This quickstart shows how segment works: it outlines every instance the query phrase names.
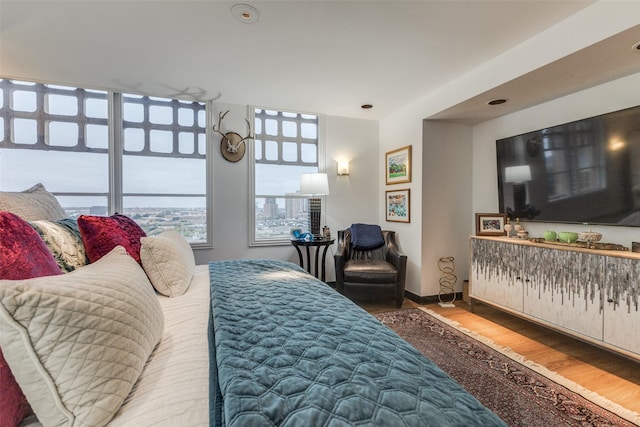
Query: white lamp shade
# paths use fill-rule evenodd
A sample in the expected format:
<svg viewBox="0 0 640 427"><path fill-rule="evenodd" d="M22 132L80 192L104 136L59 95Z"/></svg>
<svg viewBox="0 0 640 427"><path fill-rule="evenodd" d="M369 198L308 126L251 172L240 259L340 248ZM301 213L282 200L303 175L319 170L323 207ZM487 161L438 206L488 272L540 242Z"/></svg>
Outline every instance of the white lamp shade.
<svg viewBox="0 0 640 427"><path fill-rule="evenodd" d="M531 173L530 166L526 165L520 166L505 167L505 182L525 182L531 180Z"/></svg>
<svg viewBox="0 0 640 427"><path fill-rule="evenodd" d="M301 174L300 193L303 195L317 196L322 195L328 195L329 193L328 178L326 173L312 173L308 174Z"/></svg>

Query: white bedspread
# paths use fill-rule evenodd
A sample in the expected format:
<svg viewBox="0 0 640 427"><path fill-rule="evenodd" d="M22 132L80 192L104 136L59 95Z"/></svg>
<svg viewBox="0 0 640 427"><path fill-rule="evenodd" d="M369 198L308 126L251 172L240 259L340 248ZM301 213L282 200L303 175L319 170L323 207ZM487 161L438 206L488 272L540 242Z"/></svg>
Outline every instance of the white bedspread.
<svg viewBox="0 0 640 427"><path fill-rule="evenodd" d="M208 338L207 333L210 294L208 265L197 266L192 283L184 295L173 298L158 296L165 316L165 330L162 340L151 356L140 379L119 411L107 426L147 427L175 427L208 426L209 378Z"/></svg>
<svg viewBox="0 0 640 427"><path fill-rule="evenodd" d="M209 425L209 376L208 339L207 332L210 294L208 265L201 265L196 267L193 280L188 290L184 295L173 298L158 296L165 318L165 330L161 341L148 360L141 377L136 384L122 407L107 426L112 427L204 427ZM33 417L22 423L23 427L41 426Z"/></svg>

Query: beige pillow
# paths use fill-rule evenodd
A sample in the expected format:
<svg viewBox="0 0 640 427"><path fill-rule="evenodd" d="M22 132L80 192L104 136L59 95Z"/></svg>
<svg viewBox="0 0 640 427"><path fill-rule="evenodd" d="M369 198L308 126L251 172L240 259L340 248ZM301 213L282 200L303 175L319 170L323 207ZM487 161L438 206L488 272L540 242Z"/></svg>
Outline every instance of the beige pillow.
<svg viewBox="0 0 640 427"><path fill-rule="evenodd" d="M142 237L140 254L143 267L155 289L163 295L171 297L179 296L185 293L191 282L195 267L195 260L193 252L189 244L181 234L174 230L168 230L158 235L151 237Z"/></svg>
<svg viewBox="0 0 640 427"><path fill-rule="evenodd" d="M118 246L100 260L67 274L23 280L0 280L0 345L11 370L41 423L45 426L103 426L112 418L124 401L138 378L150 354L161 338L164 326L164 318L155 293L144 272L122 247Z"/></svg>
<svg viewBox="0 0 640 427"><path fill-rule="evenodd" d="M40 182L32 187L21 192L0 192L0 211L9 211L19 216L26 221L43 220L55 221L66 217L66 213L53 194L49 193Z"/></svg>

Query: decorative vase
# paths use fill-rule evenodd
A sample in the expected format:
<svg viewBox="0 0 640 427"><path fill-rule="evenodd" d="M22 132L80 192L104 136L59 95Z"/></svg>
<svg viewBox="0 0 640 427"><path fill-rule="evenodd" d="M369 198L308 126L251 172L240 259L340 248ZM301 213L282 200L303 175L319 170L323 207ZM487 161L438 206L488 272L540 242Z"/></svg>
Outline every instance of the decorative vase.
<svg viewBox="0 0 640 427"><path fill-rule="evenodd" d="M570 243L575 243L578 239L578 233L574 232L561 232L558 234L558 238L561 242Z"/></svg>
<svg viewBox="0 0 640 427"><path fill-rule="evenodd" d="M524 227L520 224L520 220L518 217L516 220L516 224L514 226L515 231L518 232L523 231L524 229Z"/></svg>
<svg viewBox="0 0 640 427"><path fill-rule="evenodd" d="M557 237L557 235L555 231L549 230L544 232L544 240L547 241L556 241Z"/></svg>

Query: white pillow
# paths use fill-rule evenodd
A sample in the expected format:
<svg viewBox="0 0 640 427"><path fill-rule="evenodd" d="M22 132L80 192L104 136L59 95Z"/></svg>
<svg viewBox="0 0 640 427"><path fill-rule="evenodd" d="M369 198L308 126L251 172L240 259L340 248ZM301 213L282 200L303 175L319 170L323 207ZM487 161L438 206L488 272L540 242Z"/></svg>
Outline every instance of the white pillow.
<svg viewBox="0 0 640 427"><path fill-rule="evenodd" d="M54 195L47 191L40 182L30 188L21 192L0 192L0 211L9 211L19 216L26 221L43 220L55 221L66 217L66 213L57 200Z"/></svg>
<svg viewBox="0 0 640 427"><path fill-rule="evenodd" d="M189 287L194 273L195 265L195 260L193 252L189 244L181 234L174 230L168 230L156 236L150 237L142 237L140 254L142 265L155 289L161 294L170 297L183 295Z"/></svg>
<svg viewBox="0 0 640 427"><path fill-rule="evenodd" d="M150 354L163 334L164 318L155 293L144 272L123 247L119 246L98 261L67 274L23 280L0 280L0 345L10 368L40 422L45 426L103 426L112 418L122 404L137 380Z"/></svg>

